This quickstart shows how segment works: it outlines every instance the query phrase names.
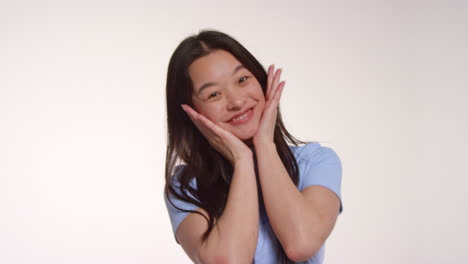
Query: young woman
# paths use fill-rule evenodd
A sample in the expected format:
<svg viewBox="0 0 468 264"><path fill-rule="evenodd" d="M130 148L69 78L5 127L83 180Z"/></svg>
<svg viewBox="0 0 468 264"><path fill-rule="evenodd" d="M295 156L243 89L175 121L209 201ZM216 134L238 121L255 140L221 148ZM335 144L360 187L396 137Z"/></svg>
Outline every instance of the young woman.
<svg viewBox="0 0 468 264"><path fill-rule="evenodd" d="M216 31L202 31L196 35L188 37L180 43L170 59L167 76L167 88L168 144L167 149L165 199L176 240L194 263L246 263L267 264L304 262L309 263L322 263L324 254L324 243L334 227L337 217L341 212L341 161L333 150L318 143L304 143L294 138L284 127L278 107L285 82L280 80L281 70L271 65L266 72L260 63L238 42L226 34Z"/></svg>

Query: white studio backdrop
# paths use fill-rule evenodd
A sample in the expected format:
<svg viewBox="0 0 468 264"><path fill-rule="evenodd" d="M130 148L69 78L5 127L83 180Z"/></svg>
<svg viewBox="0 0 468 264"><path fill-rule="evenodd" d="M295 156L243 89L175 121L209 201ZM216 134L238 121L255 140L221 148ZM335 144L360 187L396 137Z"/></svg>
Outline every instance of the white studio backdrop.
<svg viewBox="0 0 468 264"><path fill-rule="evenodd" d="M166 133L165 116L165 80L168 60L182 38L206 28L221 30L233 36L252 52L265 67L272 63L283 68L286 84L281 103L285 123L292 134L303 140L316 141L335 150L341 158L343 169L342 189L344 209L327 243L325 263L379 264L450 263L468 263L468 209L466 161L468 144L468 3L464 1L234 1L221 4L217 1L0 1L0 264L161 263L191 263L174 239L163 198Z"/></svg>

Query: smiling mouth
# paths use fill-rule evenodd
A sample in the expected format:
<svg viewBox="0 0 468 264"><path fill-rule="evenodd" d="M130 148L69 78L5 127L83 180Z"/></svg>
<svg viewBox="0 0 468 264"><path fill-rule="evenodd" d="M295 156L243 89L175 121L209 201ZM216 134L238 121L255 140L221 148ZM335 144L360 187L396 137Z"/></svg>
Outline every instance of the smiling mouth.
<svg viewBox="0 0 468 264"><path fill-rule="evenodd" d="M246 111L240 115L235 117L228 122L235 125L244 123L250 120L253 114L253 108L254 107L250 108Z"/></svg>

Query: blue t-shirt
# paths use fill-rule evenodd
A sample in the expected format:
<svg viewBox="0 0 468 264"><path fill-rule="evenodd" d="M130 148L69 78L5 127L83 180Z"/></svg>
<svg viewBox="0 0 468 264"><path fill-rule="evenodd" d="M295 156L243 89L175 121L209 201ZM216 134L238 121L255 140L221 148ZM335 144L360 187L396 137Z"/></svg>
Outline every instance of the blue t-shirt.
<svg viewBox="0 0 468 264"><path fill-rule="evenodd" d="M331 148L322 146L318 143L314 142L301 146L289 146L295 156L299 169L299 176L300 176L298 188L301 191L309 186L316 185L324 186L334 192L340 200L340 215L343 209L341 198L341 188L342 168L340 158ZM260 224L257 245L254 259L256 264L272 264L276 263L276 246L277 240L270 224L263 204L260 205ZM165 197L165 200L172 226L174 236L179 225L189 213L181 211L173 207ZM324 253L325 243L314 257L309 259L308 263L313 264L322 264L324 257ZM188 210L196 210L197 206L171 197L171 201L179 207ZM176 169L175 176L181 172L184 167L180 166ZM195 179L190 183L192 187L196 188ZM179 186L175 180L174 186L177 192Z"/></svg>

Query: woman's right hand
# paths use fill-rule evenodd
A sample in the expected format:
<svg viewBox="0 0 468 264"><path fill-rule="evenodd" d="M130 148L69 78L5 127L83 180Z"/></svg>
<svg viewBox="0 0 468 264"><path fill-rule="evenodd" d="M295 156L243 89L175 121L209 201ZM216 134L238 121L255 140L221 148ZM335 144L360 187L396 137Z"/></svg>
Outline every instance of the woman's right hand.
<svg viewBox="0 0 468 264"><path fill-rule="evenodd" d="M239 161L246 159L253 159L252 150L243 142L233 134L225 129L217 125L207 118L201 114L197 113L194 109L187 105L182 105L183 110L186 112L192 121L199 130L205 137L211 146L224 156L224 157L230 161L233 166Z"/></svg>

